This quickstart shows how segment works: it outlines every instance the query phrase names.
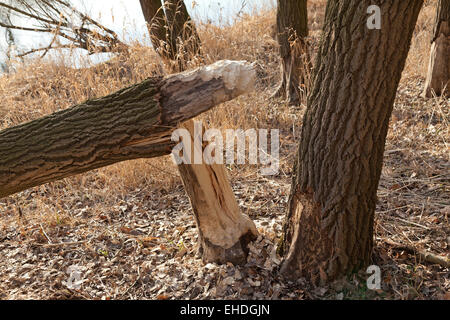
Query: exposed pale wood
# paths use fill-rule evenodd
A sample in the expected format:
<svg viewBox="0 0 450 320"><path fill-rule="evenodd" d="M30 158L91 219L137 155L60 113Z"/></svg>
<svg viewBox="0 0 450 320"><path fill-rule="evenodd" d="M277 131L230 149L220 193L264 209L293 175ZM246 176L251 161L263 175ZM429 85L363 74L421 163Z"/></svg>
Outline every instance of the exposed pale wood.
<svg viewBox="0 0 450 320"><path fill-rule="evenodd" d="M232 99L254 87L255 73L252 66L246 62L228 61L220 61L215 64L165 78L155 77L102 98L88 101L70 108L30 122L0 131L0 198L29 188L122 161L140 158L150 158L169 154L172 149L171 134L178 124L194 117L218 104Z"/></svg>
<svg viewBox="0 0 450 320"><path fill-rule="evenodd" d="M199 233L199 250L205 262L225 263L230 262L237 264L245 263L248 252L247 244L258 237L256 227L249 217L241 213L228 179L225 167L221 164L180 164L178 168L186 191L190 199ZM190 132L192 149L191 159L194 159L194 149L200 147L199 152L203 153L203 147L194 145L194 122L191 120L181 126Z"/></svg>

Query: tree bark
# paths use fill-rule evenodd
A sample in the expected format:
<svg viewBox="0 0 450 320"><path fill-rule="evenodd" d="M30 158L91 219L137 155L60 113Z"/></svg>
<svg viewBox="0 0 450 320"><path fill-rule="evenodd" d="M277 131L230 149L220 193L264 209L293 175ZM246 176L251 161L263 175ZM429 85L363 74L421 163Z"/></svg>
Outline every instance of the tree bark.
<svg viewBox="0 0 450 320"><path fill-rule="evenodd" d="M162 4L161 0L140 0L141 8L145 19L152 44L155 50L160 56L170 59L169 53L173 51L168 48L167 31L167 23L166 18Z"/></svg>
<svg viewBox="0 0 450 320"><path fill-rule="evenodd" d="M450 0L439 0L438 4L436 20L433 35L428 71L423 96L430 98L434 96L448 96L450 91L450 9Z"/></svg>
<svg viewBox="0 0 450 320"><path fill-rule="evenodd" d="M7 196L25 189L123 161L139 158L149 158L169 154L172 149L171 134L178 124L194 117L216 105L234 98L252 89L255 81L255 73L252 66L246 62L220 61L213 65L163 78L159 77L150 78L141 83L102 98L88 101L70 108L27 123L0 131L0 198Z"/></svg>
<svg viewBox="0 0 450 320"><path fill-rule="evenodd" d="M314 73L313 86L308 98L308 107L304 118L298 154L294 167L294 174L280 251L284 256L281 272L290 277L306 277L314 283L330 281L369 265L373 243L373 226L377 189L381 171L387 131L397 89L408 53L413 32L423 0L386 1L382 0L328 0L325 25ZM378 5L381 10L381 30L367 28L367 8L372 5Z"/></svg>
<svg viewBox="0 0 450 320"><path fill-rule="evenodd" d="M199 233L199 252L202 256L204 262L226 263L230 262L236 265L246 263L248 252L247 245L257 237L256 227L249 217L241 213L227 176L225 166L221 164L180 164L178 168L186 191L190 199ZM190 159L194 159L194 153L196 148L200 147L199 153L203 154L204 146L197 146L194 139L196 133L193 121L189 121L181 126L190 132L190 145L193 146ZM204 129L202 127L200 133L202 137Z"/></svg>
<svg viewBox="0 0 450 320"><path fill-rule="evenodd" d="M307 45L305 39L308 35L307 0L278 0L277 13L277 37L280 48L281 64L281 71L282 79L280 84L273 96L285 98L291 104L297 104L302 96L306 96L306 89L308 82L308 77L311 67L310 58Z"/></svg>
<svg viewBox="0 0 450 320"><path fill-rule="evenodd" d="M147 24L152 44L157 52L163 59L166 64L170 67L170 73L175 72L180 72L186 70L189 62L195 58L201 58L201 41L194 24L183 1L181 0L164 0L164 8L160 0L140 0L142 11Z"/></svg>
<svg viewBox="0 0 450 320"><path fill-rule="evenodd" d="M181 0L166 0L165 3L167 22L169 29L169 33L168 40L171 44L172 52L172 59L170 60L177 62L173 67L174 71L179 72L187 69L189 61L196 57L201 57L201 41L194 24L183 1Z"/></svg>

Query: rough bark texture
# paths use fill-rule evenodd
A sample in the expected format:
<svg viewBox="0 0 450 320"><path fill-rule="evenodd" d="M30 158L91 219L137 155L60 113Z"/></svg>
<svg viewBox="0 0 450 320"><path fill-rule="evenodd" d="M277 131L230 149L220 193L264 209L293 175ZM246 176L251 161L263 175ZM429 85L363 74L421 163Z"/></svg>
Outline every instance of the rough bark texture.
<svg viewBox="0 0 450 320"><path fill-rule="evenodd" d="M426 97L440 96L442 95L449 96L450 87L450 0L439 0L435 25L433 35L428 71L423 96Z"/></svg>
<svg viewBox="0 0 450 320"><path fill-rule="evenodd" d="M180 164L178 168L186 191L190 199L199 233L199 252L202 256L204 262L245 264L248 253L248 243L256 239L257 235L256 227L249 217L241 213L227 177L225 166L221 164ZM194 121L189 121L183 125L191 134L191 143L193 147L191 158L193 160L195 148L202 148L199 152L203 154L203 146L196 146L194 142Z"/></svg>
<svg viewBox="0 0 450 320"><path fill-rule="evenodd" d="M147 23L148 29L153 46L159 55L163 58L170 68L170 72L178 72L186 70L189 62L196 57L201 57L201 42L194 24L183 1L181 0L164 0L164 9L161 0L140 0L142 12Z"/></svg>
<svg viewBox="0 0 450 320"><path fill-rule="evenodd" d="M302 96L306 96L306 86L308 82L308 77L311 66L307 44L305 39L308 35L307 0L278 0L277 13L277 37L280 48L281 62L281 69L282 79L280 84L273 96L286 98L290 104L297 104Z"/></svg>
<svg viewBox="0 0 450 320"><path fill-rule="evenodd" d="M28 188L126 160L155 157L168 154L172 151L171 133L178 124L194 117L218 104L232 99L254 87L255 74L252 66L246 62L228 61L220 61L215 64L192 71L178 74L165 78L157 77L148 79L143 82L102 98L88 101L84 103L25 124L0 131L0 198Z"/></svg>
<svg viewBox="0 0 450 320"><path fill-rule="evenodd" d="M406 59L416 21L423 2L419 0L386 1L380 0L330 0L327 6L325 26L314 72L313 86L308 98L308 107L304 118L300 144L295 167L289 204L280 251L285 256L281 271L291 277L305 276L315 283L328 281L366 266L370 261L373 243L373 226L377 188L381 172L386 136L397 88ZM381 7L382 30L368 30L367 25L367 7L375 4Z"/></svg>

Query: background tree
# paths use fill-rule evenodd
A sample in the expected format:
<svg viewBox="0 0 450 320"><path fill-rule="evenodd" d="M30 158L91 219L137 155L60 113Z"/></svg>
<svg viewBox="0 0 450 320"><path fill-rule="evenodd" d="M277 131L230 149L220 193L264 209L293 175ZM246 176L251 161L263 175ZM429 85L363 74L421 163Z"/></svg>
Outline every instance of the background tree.
<svg viewBox="0 0 450 320"><path fill-rule="evenodd" d="M305 276L314 282L328 281L366 266L370 261L373 243L373 227L378 183L380 178L388 126L398 86L408 53L413 32L423 1L419 0L387 1L381 0L328 0L324 30L313 75L313 86L308 96L308 107L304 117L300 144L295 164L289 206L284 227L284 234L280 248L284 256L281 272L290 276ZM378 5L381 10L381 30L367 28L367 8L372 5Z"/></svg>
<svg viewBox="0 0 450 320"><path fill-rule="evenodd" d="M282 79L280 84L273 96L286 98L292 104L298 103L301 96L301 91L305 92L310 66L310 59L308 51L307 44L305 39L308 35L307 0L278 0L277 13L276 36L280 47L281 63L281 71Z"/></svg>
<svg viewBox="0 0 450 320"><path fill-rule="evenodd" d="M176 72L185 70L189 62L195 58L201 56L201 42L194 24L183 1L181 0L166 0L163 7L161 0L140 0L142 11L147 24L152 43L155 49L162 58L168 63L172 70Z"/></svg>
<svg viewBox="0 0 450 320"><path fill-rule="evenodd" d="M161 56L170 59L169 53L173 52L167 48L168 43L167 38L167 25L165 13L162 4L161 0L140 0L141 7L147 26L151 41L154 48L157 53Z"/></svg>
<svg viewBox="0 0 450 320"><path fill-rule="evenodd" d="M430 59L427 76L425 87L423 94L426 97L432 97L434 93L438 96L443 95L448 95L450 82L450 0L439 0L437 6L438 6L432 42L432 46L430 54Z"/></svg>

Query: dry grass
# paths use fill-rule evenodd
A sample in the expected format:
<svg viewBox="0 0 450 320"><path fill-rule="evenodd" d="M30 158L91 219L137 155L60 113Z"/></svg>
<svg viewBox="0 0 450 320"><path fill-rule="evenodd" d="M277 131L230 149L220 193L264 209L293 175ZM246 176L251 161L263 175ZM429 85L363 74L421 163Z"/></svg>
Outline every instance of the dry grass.
<svg viewBox="0 0 450 320"><path fill-rule="evenodd" d="M449 192L449 101L441 98L426 100L419 97L426 72L431 33L435 11L433 2L428 0L421 13L399 91L388 139L385 167L380 185L376 233L378 252L391 276L391 298L438 298L449 289L448 272L414 263L414 271L409 270L411 258L403 257L382 241L387 237L444 255L450 246L446 237L450 231L448 221L450 201ZM281 101L268 99L279 78L279 63L275 41L270 36L276 12L265 11L241 18L233 25L221 28L208 24L201 24L198 28L208 62L224 59L245 60L256 62L258 73L258 87L256 92L221 105L200 117L208 127L225 128L281 128L281 174L268 180L259 176L257 168L250 166L231 166L229 171L241 205L254 220L262 216L283 215L283 201L277 201L277 197L285 198L288 192L292 164L305 106L291 107ZM132 193L143 201L155 201L155 207L162 211L164 205L171 207L176 204L155 199L155 195L182 194L181 182L176 169L169 157L156 159L129 161L29 190L0 201L0 232L15 228L20 231L19 241L45 236L45 231L63 225L69 227L86 223L85 232L101 232L102 225L91 224L90 219L108 216L111 211L127 201ZM93 97L103 96L153 75L162 73L158 58L151 49L136 44L131 47L128 58L118 57L101 66L78 70L67 67L58 61L31 61L25 66L19 66L16 73L0 76L0 129L19 124L65 108ZM316 49L326 0L310 1L311 44ZM87 218L72 215L72 211L87 207L91 213ZM264 231L266 235L275 239L280 234ZM426 295L422 289L424 285L432 287ZM404 280L411 276L412 282Z"/></svg>

